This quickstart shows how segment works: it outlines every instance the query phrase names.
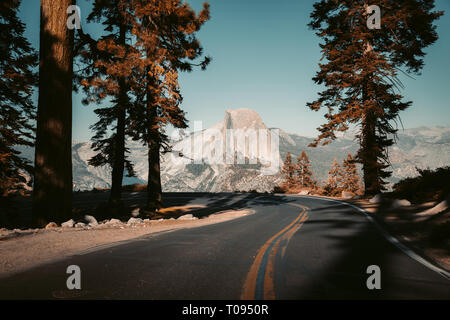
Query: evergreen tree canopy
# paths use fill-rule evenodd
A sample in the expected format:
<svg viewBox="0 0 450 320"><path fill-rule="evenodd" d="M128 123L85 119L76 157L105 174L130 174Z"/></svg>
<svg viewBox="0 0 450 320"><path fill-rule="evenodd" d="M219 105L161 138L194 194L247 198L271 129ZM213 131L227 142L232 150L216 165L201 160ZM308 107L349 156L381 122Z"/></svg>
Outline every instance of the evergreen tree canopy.
<svg viewBox="0 0 450 320"><path fill-rule="evenodd" d="M313 174L310 168L311 166L310 160L309 159L306 153L303 149L301 154L297 159L297 164L296 168L297 174L297 179L300 186L306 188L316 188L317 184L313 177Z"/></svg>
<svg viewBox="0 0 450 320"><path fill-rule="evenodd" d="M295 173L296 169L296 167L292 160L292 156L290 152L289 151L286 155L282 170L282 174L284 175L284 179L283 186L290 188L294 187L297 183L298 181Z"/></svg>
<svg viewBox="0 0 450 320"><path fill-rule="evenodd" d="M17 16L20 0L3 0L0 4L0 197L6 196L11 191L23 189L21 184L26 181L20 174L21 170L31 172L32 167L28 160L22 157L16 147L21 145L26 146L33 146L34 138L34 130L33 121L35 117L35 108L31 99L33 88L38 82L33 68L37 66L37 56L27 40L23 37L24 25Z"/></svg>
<svg viewBox="0 0 450 320"><path fill-rule="evenodd" d="M394 126L400 112L410 106L412 102L404 102L397 90L403 88L398 76L399 72L419 73L423 66L424 48L434 43L438 38L434 22L444 13L432 11L434 7L434 0L381 0L376 3L381 9L381 29L370 30L367 25L369 14L366 9L370 3L364 0L322 0L315 3L309 25L323 41L321 45L324 62L319 64L320 69L313 79L317 84L325 86L324 91L320 92L317 100L307 104L311 109L316 111L322 108L327 110L325 117L327 122L319 128L320 134L312 146L316 146L321 142L326 145L336 138L335 132L346 131L350 125L359 125L361 129L358 137L361 145L356 158L363 165L365 192L369 194L377 193L384 189L384 179L390 176L390 172L386 170L389 165L387 148L394 143L393 137L397 130Z"/></svg>
<svg viewBox="0 0 450 320"><path fill-rule="evenodd" d="M342 189L346 191L351 191L349 192L356 193L360 188L360 180L357 167L354 159L351 154L348 154L346 159L343 160L342 167Z"/></svg>

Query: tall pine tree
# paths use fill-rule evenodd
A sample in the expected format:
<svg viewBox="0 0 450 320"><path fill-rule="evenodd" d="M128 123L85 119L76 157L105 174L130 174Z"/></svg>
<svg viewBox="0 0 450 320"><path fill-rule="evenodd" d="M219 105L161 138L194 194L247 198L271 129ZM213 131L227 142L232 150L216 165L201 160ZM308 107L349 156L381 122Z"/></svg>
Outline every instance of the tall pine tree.
<svg viewBox="0 0 450 320"><path fill-rule="evenodd" d="M5 199L10 193L17 191L23 191L23 185L25 181L21 173L25 171L31 174L32 164L21 155L16 146L33 146L34 138L34 129L32 121L35 117L35 107L31 99L33 88L37 83L37 79L32 68L37 67L37 55L23 35L25 27L17 16L20 0L5 0L0 3L0 207L6 204Z"/></svg>
<svg viewBox="0 0 450 320"><path fill-rule="evenodd" d="M93 9L88 18L88 22L94 21L103 24L105 33L98 40L94 40L91 36L80 31L77 43L77 52L80 59L81 68L77 75L77 79L83 86L86 97L83 101L86 105L93 102L103 106L94 110L99 119L91 128L95 131L92 147L97 154L89 160L89 164L95 166L109 165L112 169L111 190L108 204L113 207L119 207L121 203L121 192L124 173L126 168L129 176L134 176L134 170L132 164L127 157L128 151L126 147L127 128L130 124L129 114L133 103L132 88L137 85L139 79L134 70L139 66L140 52L134 46L132 42L132 9L129 1L121 0L96 0L93 5Z"/></svg>
<svg viewBox="0 0 450 320"><path fill-rule="evenodd" d="M131 4L134 11L133 33L136 38L136 45L144 55L141 66L143 72L141 86L136 88L137 103L133 109L133 139L142 141L148 148L148 195L146 209L150 211L160 209L162 205L162 190L160 172L160 153L162 148L165 152L170 149L165 132L167 124L177 128L187 128L187 123L184 112L179 108L182 98L179 90L178 77L178 71L191 71L195 65L193 61L202 56L202 48L195 35L209 18L209 6L206 2L198 15L188 4L179 0L173 1L163 0L132 0ZM210 61L210 57L206 57L198 64L203 70Z"/></svg>
<svg viewBox="0 0 450 320"><path fill-rule="evenodd" d="M399 71L417 73L423 68L424 48L434 43L439 38L433 24L443 13L434 11L434 0L380 0L375 3L382 9L381 29L369 30L367 23L369 17L367 0L322 0L315 3L309 26L324 40L321 46L325 62L319 65L320 69L313 79L316 83L326 87L317 100L307 105L313 110L326 109L326 123L319 128L320 134L315 142L310 146L316 146L321 142L327 144L336 138L335 132L347 130L351 124L360 126L359 140L360 148L357 154L357 160L363 165L365 194L375 194L385 189L385 179L392 173L387 170L389 163L387 148L394 143L393 137L397 131L394 126L400 112L410 106L412 102L403 102L402 97L396 89L403 87L398 78Z"/></svg>

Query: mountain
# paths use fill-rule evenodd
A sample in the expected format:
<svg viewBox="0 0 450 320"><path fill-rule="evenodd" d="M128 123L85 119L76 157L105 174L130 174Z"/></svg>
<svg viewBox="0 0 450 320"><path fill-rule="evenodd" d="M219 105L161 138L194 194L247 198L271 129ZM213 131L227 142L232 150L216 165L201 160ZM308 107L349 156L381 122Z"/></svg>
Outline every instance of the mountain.
<svg viewBox="0 0 450 320"><path fill-rule="evenodd" d="M161 159L163 191L201 191L208 192L257 190L261 192L270 191L281 182L282 178L279 172L286 153L290 152L297 157L302 150L306 151L312 163L312 169L319 181L326 180L328 171L335 157L342 161L348 153L354 154L357 149L354 130L341 135L330 145L313 148L308 147L313 138L287 133L280 129L268 128L258 113L249 109L226 110L224 120L211 127L188 134L180 132L172 137L172 152L164 154ZM417 175L416 167L432 169L450 164L450 127L422 127L399 131L397 143L389 150L393 174L389 181L393 183L403 178ZM73 143L72 152L73 162L74 190L90 190L94 188L105 188L110 186L111 173L109 167L92 167L86 163L94 154L88 142ZM135 164L136 178L124 177L124 184L145 183L147 176L147 161L146 148L139 143L129 140L127 146L131 152L130 159ZM22 149L23 153L29 159L33 158L32 149ZM279 148L270 149L279 142Z"/></svg>

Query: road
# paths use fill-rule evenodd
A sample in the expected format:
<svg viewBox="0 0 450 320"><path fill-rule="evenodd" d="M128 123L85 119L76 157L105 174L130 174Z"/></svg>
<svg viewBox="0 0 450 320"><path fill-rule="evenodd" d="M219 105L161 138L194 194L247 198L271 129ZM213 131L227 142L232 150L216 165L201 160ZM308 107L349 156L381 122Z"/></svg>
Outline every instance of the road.
<svg viewBox="0 0 450 320"><path fill-rule="evenodd" d="M137 239L98 250L87 252L34 268L7 278L0 279L0 299L69 299L73 298L92 299L444 299L450 299L450 281L407 255L387 240L366 216L350 206L317 198L262 195L222 194L167 194L167 203L197 203L210 204L219 202L223 205L235 208L251 208L255 210L254 214L218 224L145 236ZM68 265L78 265L81 269L82 289L69 291L66 287ZM373 265L380 266L381 290L368 290L366 283L368 278L367 267Z"/></svg>

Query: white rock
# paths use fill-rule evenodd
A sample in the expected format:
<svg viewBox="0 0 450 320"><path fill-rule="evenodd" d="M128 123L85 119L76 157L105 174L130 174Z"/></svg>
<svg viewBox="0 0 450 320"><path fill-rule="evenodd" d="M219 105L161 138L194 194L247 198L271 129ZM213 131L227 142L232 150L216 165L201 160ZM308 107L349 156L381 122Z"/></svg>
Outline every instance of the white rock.
<svg viewBox="0 0 450 320"><path fill-rule="evenodd" d="M341 196L341 198L346 199L352 199L354 196L355 195L351 192L347 191L342 191Z"/></svg>
<svg viewBox="0 0 450 320"><path fill-rule="evenodd" d="M176 220L194 220L199 219L195 217L191 214L187 214L182 216L181 216Z"/></svg>
<svg viewBox="0 0 450 320"><path fill-rule="evenodd" d="M297 194L299 195L309 195L309 191L307 190L302 190L302 191Z"/></svg>
<svg viewBox="0 0 450 320"><path fill-rule="evenodd" d="M90 227L91 226L97 226L98 224L98 223L95 217L89 215L85 215L84 218L84 219Z"/></svg>
<svg viewBox="0 0 450 320"><path fill-rule="evenodd" d="M131 215L134 217L138 217L140 214L140 208L136 208L132 210Z"/></svg>
<svg viewBox="0 0 450 320"><path fill-rule="evenodd" d="M376 195L372 198L368 201L373 204L377 204L382 202L382 194L378 194Z"/></svg>
<svg viewBox="0 0 450 320"><path fill-rule="evenodd" d="M127 223L127 225L140 224L144 223L142 219L138 218L133 218L133 217L129 219Z"/></svg>
<svg viewBox="0 0 450 320"><path fill-rule="evenodd" d="M392 204L391 207L393 208L397 208L409 206L411 205L410 201L403 199L401 200L395 199Z"/></svg>
<svg viewBox="0 0 450 320"><path fill-rule="evenodd" d="M107 225L113 225L122 224L122 222L120 220L116 219L112 218L114 219L112 219L105 223Z"/></svg>
<svg viewBox="0 0 450 320"><path fill-rule="evenodd" d="M69 228L73 228L75 224L75 221L72 219L69 220L61 224L61 227Z"/></svg>
<svg viewBox="0 0 450 320"><path fill-rule="evenodd" d="M75 224L75 228L82 228L86 227L86 224L81 222Z"/></svg>

